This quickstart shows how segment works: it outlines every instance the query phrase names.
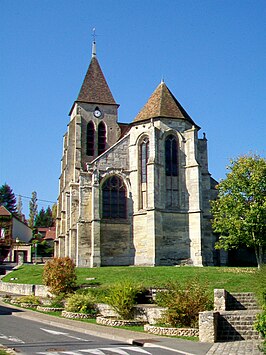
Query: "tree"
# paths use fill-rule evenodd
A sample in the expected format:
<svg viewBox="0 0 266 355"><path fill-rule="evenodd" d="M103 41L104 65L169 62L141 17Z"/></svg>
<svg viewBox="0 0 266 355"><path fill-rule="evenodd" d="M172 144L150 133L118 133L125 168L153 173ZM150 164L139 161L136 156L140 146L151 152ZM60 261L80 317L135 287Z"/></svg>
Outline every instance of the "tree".
<svg viewBox="0 0 266 355"><path fill-rule="evenodd" d="M38 214L36 216L34 224L35 227L46 227L46 216L44 208L42 207Z"/></svg>
<svg viewBox="0 0 266 355"><path fill-rule="evenodd" d="M22 202L21 195L19 195L18 198L17 205L16 203L17 213L20 219L22 216Z"/></svg>
<svg viewBox="0 0 266 355"><path fill-rule="evenodd" d="M54 226L55 224L55 223L57 216L57 205L55 202L52 207L52 215Z"/></svg>
<svg viewBox="0 0 266 355"><path fill-rule="evenodd" d="M245 245L245 246L254 248L259 269L262 264L264 259L264 252L266 248L266 160L260 156L254 155L247 155L231 161L228 168L229 172L224 180L219 183L217 187L218 191L218 199L212 202L213 228L220 236L216 247L227 250Z"/></svg>
<svg viewBox="0 0 266 355"><path fill-rule="evenodd" d="M15 195L10 187L10 186L5 183L0 188L0 205L4 206L9 212L13 214L17 214L16 201Z"/></svg>
<svg viewBox="0 0 266 355"><path fill-rule="evenodd" d="M51 210L50 206L48 206L45 212L46 222L46 226L49 227L53 226L54 222L52 214L52 210Z"/></svg>
<svg viewBox="0 0 266 355"><path fill-rule="evenodd" d="M53 220L52 215L52 211L49 205L45 211L43 207L42 207L40 211L37 215L35 219L34 227L49 227L53 226L54 221Z"/></svg>
<svg viewBox="0 0 266 355"><path fill-rule="evenodd" d="M33 190L31 199L29 203L29 219L28 224L30 228L32 228L34 227L35 219L37 215L38 211L37 213L38 208L37 201L37 192L34 191Z"/></svg>

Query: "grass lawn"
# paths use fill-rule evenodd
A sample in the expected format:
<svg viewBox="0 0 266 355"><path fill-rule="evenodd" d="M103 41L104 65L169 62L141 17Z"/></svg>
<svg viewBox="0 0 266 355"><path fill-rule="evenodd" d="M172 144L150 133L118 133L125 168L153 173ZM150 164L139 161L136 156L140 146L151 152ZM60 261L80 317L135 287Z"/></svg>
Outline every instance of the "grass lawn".
<svg viewBox="0 0 266 355"><path fill-rule="evenodd" d="M125 280L129 280L147 287L162 287L171 281L177 281L183 283L192 278L198 278L202 285L212 290L215 288L223 288L230 292L241 292L256 291L258 283L257 274L257 268L239 267L188 267L112 267L90 268L77 268L77 280L78 284L94 284L104 287L108 287L118 282ZM24 265L4 277L3 281L8 282L32 284L42 284L42 277L43 265Z"/></svg>

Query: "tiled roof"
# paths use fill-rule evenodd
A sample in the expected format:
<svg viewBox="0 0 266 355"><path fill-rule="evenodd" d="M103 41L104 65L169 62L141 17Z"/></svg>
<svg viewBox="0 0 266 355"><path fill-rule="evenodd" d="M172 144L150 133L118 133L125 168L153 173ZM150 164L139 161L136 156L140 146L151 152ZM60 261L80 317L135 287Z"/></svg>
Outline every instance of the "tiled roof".
<svg viewBox="0 0 266 355"><path fill-rule="evenodd" d="M44 239L55 239L56 235L56 231L51 229L47 231Z"/></svg>
<svg viewBox="0 0 266 355"><path fill-rule="evenodd" d="M11 214L4 206L0 206L0 216L11 216Z"/></svg>
<svg viewBox="0 0 266 355"><path fill-rule="evenodd" d="M121 133L120 138L124 137L127 132L129 131L130 127L130 125L126 123L121 123L119 122L118 124L121 130Z"/></svg>
<svg viewBox="0 0 266 355"><path fill-rule="evenodd" d="M142 121L149 119L158 117L162 117L182 119L188 120L190 123L195 124L191 118L184 109L171 92L168 88L164 82L161 82L150 97L145 105L135 118L133 122L137 122Z"/></svg>
<svg viewBox="0 0 266 355"><path fill-rule="evenodd" d="M84 80L78 96L77 101L89 103L116 104L108 85L106 81L97 59L95 56L93 56L90 63L89 67Z"/></svg>

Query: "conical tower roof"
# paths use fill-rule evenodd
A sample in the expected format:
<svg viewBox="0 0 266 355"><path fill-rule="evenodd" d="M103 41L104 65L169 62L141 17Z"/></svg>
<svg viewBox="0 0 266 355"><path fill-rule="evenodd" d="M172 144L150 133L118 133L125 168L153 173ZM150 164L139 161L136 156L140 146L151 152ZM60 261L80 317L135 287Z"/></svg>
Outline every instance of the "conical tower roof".
<svg viewBox="0 0 266 355"><path fill-rule="evenodd" d="M187 120L194 125L196 125L191 118L174 96L168 88L164 82L161 82L150 97L149 99L142 109L135 118L133 122L139 122L158 117L163 117L181 119Z"/></svg>
<svg viewBox="0 0 266 355"><path fill-rule="evenodd" d="M97 59L95 55L93 55L88 69L77 99L76 102L81 102L103 104L116 104L112 94L106 81Z"/></svg>

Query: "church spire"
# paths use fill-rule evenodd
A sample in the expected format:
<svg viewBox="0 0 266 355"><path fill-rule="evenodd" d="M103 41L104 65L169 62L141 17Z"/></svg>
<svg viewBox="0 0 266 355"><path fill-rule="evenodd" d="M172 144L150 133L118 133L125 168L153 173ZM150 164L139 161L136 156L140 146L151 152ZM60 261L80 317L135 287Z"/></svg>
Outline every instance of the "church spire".
<svg viewBox="0 0 266 355"><path fill-rule="evenodd" d="M115 101L108 85L106 81L96 56L96 43L95 38L96 36L95 31L95 27L93 30L92 55L90 64L86 74L78 96L76 102L83 102L87 103L117 105Z"/></svg>

